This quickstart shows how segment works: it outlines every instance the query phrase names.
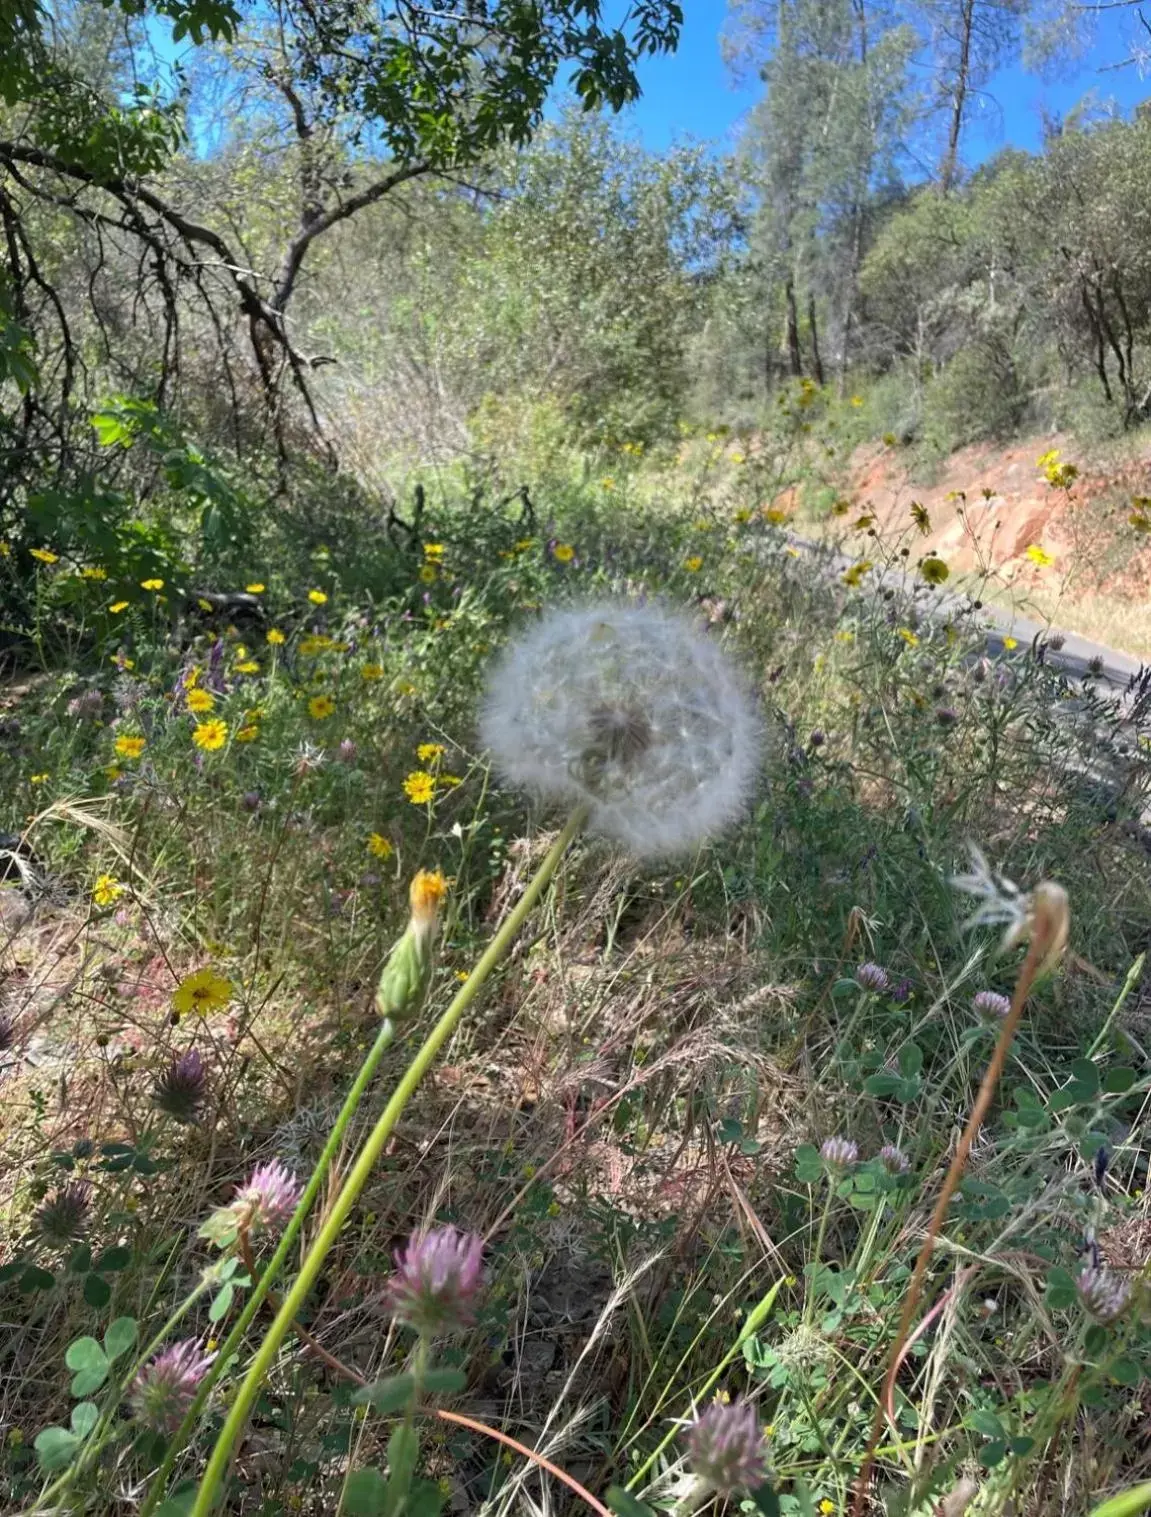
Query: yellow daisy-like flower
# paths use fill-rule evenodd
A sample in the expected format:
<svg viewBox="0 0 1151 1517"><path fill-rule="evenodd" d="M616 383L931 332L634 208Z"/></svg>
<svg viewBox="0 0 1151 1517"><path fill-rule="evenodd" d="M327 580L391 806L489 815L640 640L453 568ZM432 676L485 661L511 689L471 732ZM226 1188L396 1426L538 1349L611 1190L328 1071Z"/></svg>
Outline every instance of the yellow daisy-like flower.
<svg viewBox="0 0 1151 1517"><path fill-rule="evenodd" d="M329 695L318 695L312 697L308 703L308 713L314 720L326 720L335 712L335 702Z"/></svg>
<svg viewBox="0 0 1151 1517"><path fill-rule="evenodd" d="M92 900L98 907L107 907L114 903L124 892L124 886L109 874L102 874L97 878L92 891Z"/></svg>
<svg viewBox="0 0 1151 1517"><path fill-rule="evenodd" d="M29 785L38 786L47 782L50 778L50 772L43 772L41 773L33 774L29 776Z"/></svg>
<svg viewBox="0 0 1151 1517"><path fill-rule="evenodd" d="M444 545L440 543L424 543L423 548L425 557L430 560L439 561L443 558L445 551Z"/></svg>
<svg viewBox="0 0 1151 1517"><path fill-rule="evenodd" d="M280 629L272 628L267 632L266 637L267 643L274 646L278 646L284 644L285 640L285 635Z"/></svg>
<svg viewBox="0 0 1151 1517"><path fill-rule="evenodd" d="M831 1517L835 1510L835 1505L830 1499L824 1498L819 1502L817 1510L821 1515L821 1517Z"/></svg>
<svg viewBox="0 0 1151 1517"><path fill-rule="evenodd" d="M417 749L417 756L421 763L430 763L440 758L446 752L443 744L430 742L419 745Z"/></svg>
<svg viewBox="0 0 1151 1517"><path fill-rule="evenodd" d="M213 710L216 704L215 698L211 692L202 688L194 687L189 689L186 699L188 710L199 715Z"/></svg>
<svg viewBox="0 0 1151 1517"><path fill-rule="evenodd" d="M568 544L560 543L555 546L553 553L556 560L562 563L569 563L574 557L575 552L574 547Z"/></svg>
<svg viewBox="0 0 1151 1517"><path fill-rule="evenodd" d="M99 566L86 566L81 571L81 577L86 580L93 581L103 581L107 579L107 571L103 568Z"/></svg>
<svg viewBox="0 0 1151 1517"><path fill-rule="evenodd" d="M1054 556L1036 544L1032 544L1026 550L1026 557L1033 563L1040 567L1051 567L1056 561Z"/></svg>
<svg viewBox="0 0 1151 1517"><path fill-rule="evenodd" d="M146 740L143 736L125 734L115 738L114 749L118 756L129 759L136 759L140 757L146 745Z"/></svg>
<svg viewBox="0 0 1151 1517"><path fill-rule="evenodd" d="M609 492L614 490L616 483L613 476L603 476L600 482L603 489Z"/></svg>
<svg viewBox="0 0 1151 1517"><path fill-rule="evenodd" d="M362 679L369 682L377 681L383 678L384 672L382 665L375 663L367 663L361 667L360 674Z"/></svg>
<svg viewBox="0 0 1151 1517"><path fill-rule="evenodd" d="M408 774L403 784L403 789L408 798L413 804L422 805L431 802L434 796L435 786L435 781L432 775L424 771L414 771Z"/></svg>
<svg viewBox="0 0 1151 1517"><path fill-rule="evenodd" d="M864 402L863 397L858 395L854 395L850 397L849 404L854 408L859 408L863 406Z"/></svg>
<svg viewBox="0 0 1151 1517"><path fill-rule="evenodd" d="M744 524L751 520L751 511L745 508L742 508L735 512L734 519L737 524Z"/></svg>
<svg viewBox="0 0 1151 1517"><path fill-rule="evenodd" d="M248 723L239 728L236 734L236 741L242 743L248 743L256 740L259 735L259 726L254 723Z"/></svg>
<svg viewBox="0 0 1151 1517"><path fill-rule="evenodd" d="M1005 636L1002 641L1003 648L1007 651L1014 651L1019 645L1017 639L1011 636Z"/></svg>
<svg viewBox="0 0 1151 1517"><path fill-rule="evenodd" d="M835 501L830 508L831 514L837 517L842 517L848 514L852 508L851 502L845 499L840 498Z"/></svg>
<svg viewBox="0 0 1151 1517"><path fill-rule="evenodd" d="M920 565L920 573L927 583L934 585L942 585L949 577L950 571L946 563L936 555L928 555Z"/></svg>
<svg viewBox="0 0 1151 1517"><path fill-rule="evenodd" d="M248 593L257 595L263 593L267 586L261 582L255 582L246 585L244 590Z"/></svg>
<svg viewBox="0 0 1151 1517"><path fill-rule="evenodd" d="M763 512L764 519L769 523L773 525L783 525L788 519L786 511L776 507L765 508Z"/></svg>
<svg viewBox="0 0 1151 1517"><path fill-rule="evenodd" d="M909 646L914 647L918 646L920 639L910 628L901 627L898 629L898 634Z"/></svg>
<svg viewBox="0 0 1151 1517"><path fill-rule="evenodd" d="M858 518L853 525L853 530L862 531L874 526L877 518L871 513L866 512Z"/></svg>
<svg viewBox="0 0 1151 1517"><path fill-rule="evenodd" d="M311 589L308 593L308 600L315 605L321 606L327 603L328 597L326 593L318 589Z"/></svg>
<svg viewBox="0 0 1151 1517"><path fill-rule="evenodd" d="M372 832L369 836L366 843L367 851L374 857L381 860L387 860L394 852L393 846L387 838L377 832Z"/></svg>
<svg viewBox="0 0 1151 1517"><path fill-rule="evenodd" d="M841 577L843 583L850 587L856 587L860 585L863 579L873 566L870 560L862 560L849 568Z"/></svg>
<svg viewBox="0 0 1151 1517"><path fill-rule="evenodd" d="M50 565L58 562L60 556L48 550L40 548L33 548L30 551L32 557L45 564Z"/></svg>
<svg viewBox="0 0 1151 1517"><path fill-rule="evenodd" d="M247 675L255 675L260 672L258 663L253 660L244 660L237 663L234 667L236 673Z"/></svg>
<svg viewBox="0 0 1151 1517"><path fill-rule="evenodd" d="M204 723L198 723L192 734L192 741L197 747L206 752L217 751L225 746L228 736L227 724L222 720L215 719Z"/></svg>
<svg viewBox="0 0 1151 1517"><path fill-rule="evenodd" d="M125 600L120 600L110 605L109 609L111 614L115 615L121 613L131 604Z"/></svg>
<svg viewBox="0 0 1151 1517"><path fill-rule="evenodd" d="M209 965L182 979L172 996L172 1008L182 1015L193 1013L204 1016L226 1007L232 998L233 986L231 981L219 975Z"/></svg>
<svg viewBox="0 0 1151 1517"><path fill-rule="evenodd" d="M927 535L931 529L931 523L929 514L925 506L918 502L912 502L910 509L912 520L922 534Z"/></svg>
<svg viewBox="0 0 1151 1517"><path fill-rule="evenodd" d="M419 579L425 583L431 583L435 582L438 576L438 571L433 563L426 563L419 568Z"/></svg>
<svg viewBox="0 0 1151 1517"><path fill-rule="evenodd" d="M693 555L685 559L683 565L684 569L690 573L696 573L703 567L703 558L697 555Z"/></svg>
<svg viewBox="0 0 1151 1517"><path fill-rule="evenodd" d="M141 582L141 588L150 591L161 591L164 587L165 581L161 578L150 578Z"/></svg>
<svg viewBox="0 0 1151 1517"><path fill-rule="evenodd" d="M414 876L409 887L409 898L412 916L417 919L434 916L447 893L448 887L445 877L441 870L429 871L421 869Z"/></svg>
<svg viewBox="0 0 1151 1517"><path fill-rule="evenodd" d="M325 635L321 634L313 634L302 639L298 647L299 654L304 657L311 657L323 651L330 649L333 645L333 640Z"/></svg>
<svg viewBox="0 0 1151 1517"><path fill-rule="evenodd" d="M519 540L513 545L517 552L524 552L531 548L535 545L535 539L531 537L527 537Z"/></svg>

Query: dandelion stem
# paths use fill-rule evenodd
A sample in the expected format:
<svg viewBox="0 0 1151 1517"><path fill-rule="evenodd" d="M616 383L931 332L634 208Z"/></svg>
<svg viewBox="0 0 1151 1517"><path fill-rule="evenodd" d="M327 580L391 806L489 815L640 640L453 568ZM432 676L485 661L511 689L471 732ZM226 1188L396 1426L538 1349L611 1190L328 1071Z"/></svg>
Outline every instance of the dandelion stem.
<svg viewBox="0 0 1151 1517"><path fill-rule="evenodd" d="M396 1035L394 1025L385 1018L374 1043L363 1063L338 1115L301 1198L263 1274L255 1284L241 1313L220 1349L211 1370L201 1383L193 1402L169 1445L151 1488L140 1510L139 1517L150 1517L162 1499L173 1467L197 1423L213 1387L236 1351L282 1267L322 1186L350 1122L384 1054Z"/></svg>
<svg viewBox="0 0 1151 1517"><path fill-rule="evenodd" d="M513 945L518 932L555 873L567 849L586 821L586 809L580 806L572 815L517 903L409 1065L351 1169L276 1316L264 1338L240 1386L206 1468L189 1517L209 1517L233 1451L264 1380L319 1272L411 1097L482 986Z"/></svg>

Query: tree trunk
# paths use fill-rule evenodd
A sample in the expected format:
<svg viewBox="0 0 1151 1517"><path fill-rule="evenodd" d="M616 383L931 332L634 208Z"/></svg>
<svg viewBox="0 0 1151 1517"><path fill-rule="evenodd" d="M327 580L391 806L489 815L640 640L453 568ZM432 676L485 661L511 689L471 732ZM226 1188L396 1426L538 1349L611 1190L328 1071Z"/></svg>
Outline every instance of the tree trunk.
<svg viewBox="0 0 1151 1517"><path fill-rule="evenodd" d="M959 149L970 82L971 52L976 0L962 0L960 15L961 33L959 58L954 86L947 147L940 171L940 188L945 195L952 189L957 171Z"/></svg>
<svg viewBox="0 0 1151 1517"><path fill-rule="evenodd" d="M808 302L808 320L813 358L814 377L821 389L825 383L825 379L818 339L818 331L815 298L813 293L809 293Z"/></svg>
<svg viewBox="0 0 1151 1517"><path fill-rule="evenodd" d="M798 315L793 275L788 274L785 286L786 314L786 331L785 338L791 377L800 378L803 373L802 355L800 344Z"/></svg>

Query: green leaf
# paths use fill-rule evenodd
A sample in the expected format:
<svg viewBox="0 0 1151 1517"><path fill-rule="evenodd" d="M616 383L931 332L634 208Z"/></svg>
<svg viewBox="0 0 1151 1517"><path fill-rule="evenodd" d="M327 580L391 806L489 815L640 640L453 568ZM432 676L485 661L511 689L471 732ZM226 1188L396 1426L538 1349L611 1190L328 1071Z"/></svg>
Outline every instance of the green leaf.
<svg viewBox="0 0 1151 1517"><path fill-rule="evenodd" d="M222 1320L231 1308L234 1299L235 1289L233 1282L229 1281L223 1287L215 1296L209 1308L208 1315L210 1321L216 1323Z"/></svg>
<svg viewBox="0 0 1151 1517"><path fill-rule="evenodd" d="M1012 1438L1009 1443L1010 1450L1015 1456L1023 1457L1029 1454L1035 1446L1035 1438L1024 1435Z"/></svg>
<svg viewBox="0 0 1151 1517"><path fill-rule="evenodd" d="M967 1419L968 1425L987 1438L1001 1440L1006 1438L1006 1433L998 1416L989 1409L976 1409L970 1413Z"/></svg>
<svg viewBox="0 0 1151 1517"><path fill-rule="evenodd" d="M65 1364L75 1373L70 1388L73 1397L84 1398L102 1386L107 1378L111 1367L102 1347L95 1338L86 1335L69 1344L65 1354Z"/></svg>
<svg viewBox="0 0 1151 1517"><path fill-rule="evenodd" d="M1100 1355L1106 1350L1109 1340L1109 1335L1107 1327L1099 1323L1092 1323L1086 1330L1084 1337L1084 1345L1086 1352L1092 1355Z"/></svg>
<svg viewBox="0 0 1151 1517"><path fill-rule="evenodd" d="M823 1165L817 1148L811 1144L802 1144L795 1151L795 1176L802 1183L817 1184L823 1177Z"/></svg>
<svg viewBox="0 0 1151 1517"><path fill-rule="evenodd" d="M1117 1067L1108 1071L1103 1082L1103 1090L1109 1094L1124 1094L1132 1088L1136 1082L1137 1075L1135 1070L1127 1067Z"/></svg>
<svg viewBox="0 0 1151 1517"><path fill-rule="evenodd" d="M404 1517L438 1517L444 1507L446 1498L438 1483L433 1481L420 1479L413 1483L404 1512Z"/></svg>
<svg viewBox="0 0 1151 1517"><path fill-rule="evenodd" d="M458 1368L448 1367L434 1367L427 1370L419 1381L419 1388L422 1393L427 1393L448 1395L464 1391L467 1386L467 1374Z"/></svg>
<svg viewBox="0 0 1151 1517"><path fill-rule="evenodd" d="M1107 1500L1090 1513L1088 1517L1135 1517L1151 1508L1151 1481L1129 1489Z"/></svg>
<svg viewBox="0 0 1151 1517"><path fill-rule="evenodd" d="M879 1097L887 1097L893 1095L901 1086L903 1082L897 1075L886 1072L881 1072L868 1077L864 1084L863 1089L866 1094Z"/></svg>
<svg viewBox="0 0 1151 1517"><path fill-rule="evenodd" d="M611 1511L621 1517L654 1517L653 1509L640 1502L622 1487L614 1486L607 1490L605 1500Z"/></svg>
<svg viewBox="0 0 1151 1517"><path fill-rule="evenodd" d="M1127 1357L1119 1357L1111 1364L1108 1371L1112 1379L1121 1385L1130 1386L1137 1385L1143 1378L1143 1370L1141 1365L1134 1359Z"/></svg>
<svg viewBox="0 0 1151 1517"><path fill-rule="evenodd" d="M1085 1058L1080 1058L1073 1061L1070 1067L1074 1083L1077 1087L1090 1089L1090 1095L1085 1099L1092 1099L1098 1092L1100 1088L1100 1074L1098 1068L1092 1060Z"/></svg>
<svg viewBox="0 0 1151 1517"><path fill-rule="evenodd" d="M350 1517L382 1517L385 1507L387 1484L383 1475L375 1468L366 1467L352 1471L345 1484L343 1507Z"/></svg>
<svg viewBox="0 0 1151 1517"><path fill-rule="evenodd" d="M35 1265L30 1265L24 1271L20 1278L18 1289L21 1294L29 1294L50 1289L55 1285L55 1278L52 1273Z"/></svg>
<svg viewBox="0 0 1151 1517"><path fill-rule="evenodd" d="M137 1324L135 1319L130 1317L121 1317L114 1320L109 1326L104 1335L103 1342L104 1351L109 1362L113 1362L124 1354L135 1344L137 1335Z"/></svg>
<svg viewBox="0 0 1151 1517"><path fill-rule="evenodd" d="M1063 1310L1074 1306L1078 1298L1075 1280L1068 1270L1057 1266L1049 1271L1046 1276L1045 1299L1047 1306L1053 1310Z"/></svg>
<svg viewBox="0 0 1151 1517"><path fill-rule="evenodd" d="M40 1464L45 1471L54 1471L63 1469L70 1463L81 1442L75 1434L64 1428L51 1426L42 1430L36 1438L34 1444Z"/></svg>
<svg viewBox="0 0 1151 1517"><path fill-rule="evenodd" d="M126 1246L118 1245L109 1248L100 1254L93 1263L92 1268L98 1272L107 1273L114 1273L122 1270L130 1264L132 1257L132 1250Z"/></svg>
<svg viewBox="0 0 1151 1517"><path fill-rule="evenodd" d="M86 1438L92 1431L99 1419L99 1408L94 1402L88 1401L79 1402L73 1409L71 1416L71 1425L73 1433L80 1439Z"/></svg>
<svg viewBox="0 0 1151 1517"><path fill-rule="evenodd" d="M388 1476L383 1517L391 1517L403 1509L411 1485L419 1455L419 1436L415 1428L408 1422L402 1422L394 1430L388 1444Z"/></svg>
<svg viewBox="0 0 1151 1517"><path fill-rule="evenodd" d="M399 1374L358 1389L351 1397L351 1405L370 1405L377 1413L384 1415L400 1410L413 1399L416 1389L415 1375L410 1374Z"/></svg>
<svg viewBox="0 0 1151 1517"><path fill-rule="evenodd" d="M780 1517L781 1508L774 1488L765 1483L750 1494L755 1510L765 1517Z"/></svg>
<svg viewBox="0 0 1151 1517"><path fill-rule="evenodd" d="M994 1441L985 1445L979 1457L982 1464L988 1468L995 1468L1007 1455L1007 1444L1003 1441Z"/></svg>
<svg viewBox="0 0 1151 1517"><path fill-rule="evenodd" d="M83 1293L85 1301L91 1306L98 1309L106 1306L111 1299L112 1290L108 1283L100 1274L90 1273L85 1278Z"/></svg>
<svg viewBox="0 0 1151 1517"><path fill-rule="evenodd" d="M921 1073L924 1061L923 1049L914 1043L907 1043L900 1052L898 1062L899 1072L906 1080Z"/></svg>

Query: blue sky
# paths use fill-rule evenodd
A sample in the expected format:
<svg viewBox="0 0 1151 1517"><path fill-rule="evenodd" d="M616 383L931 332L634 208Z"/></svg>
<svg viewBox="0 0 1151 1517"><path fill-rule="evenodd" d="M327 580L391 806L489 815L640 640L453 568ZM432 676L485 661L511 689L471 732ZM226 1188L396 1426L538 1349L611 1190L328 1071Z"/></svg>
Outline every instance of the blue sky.
<svg viewBox="0 0 1151 1517"><path fill-rule="evenodd" d="M640 74L645 95L625 116L648 147L658 150L682 138L713 140L720 148L733 144L742 117L758 96L756 89L733 89L720 53L719 38L726 12L726 0L684 0L685 20L680 48L674 56L644 60ZM1142 78L1134 66L1117 69L1107 67L1130 55L1130 39L1140 34L1133 10L1101 12L1094 44L1073 71L1064 71L1059 80L1044 79L1016 67L1000 71L988 88L996 104L985 106L973 120L965 155L969 166L1008 144L1030 149L1038 148L1042 139L1042 110L1065 115L1089 93L1101 103L1111 99L1125 113L1151 93L1151 77Z"/></svg>

